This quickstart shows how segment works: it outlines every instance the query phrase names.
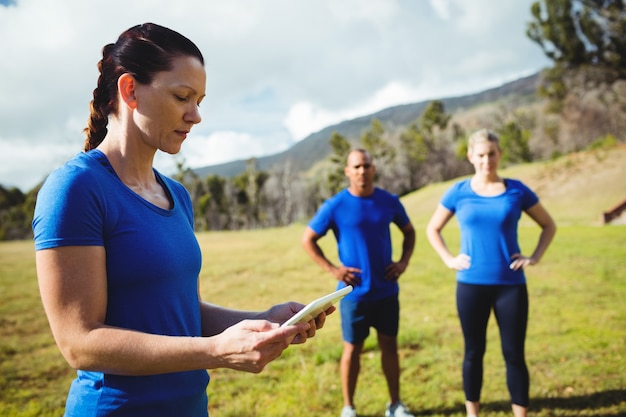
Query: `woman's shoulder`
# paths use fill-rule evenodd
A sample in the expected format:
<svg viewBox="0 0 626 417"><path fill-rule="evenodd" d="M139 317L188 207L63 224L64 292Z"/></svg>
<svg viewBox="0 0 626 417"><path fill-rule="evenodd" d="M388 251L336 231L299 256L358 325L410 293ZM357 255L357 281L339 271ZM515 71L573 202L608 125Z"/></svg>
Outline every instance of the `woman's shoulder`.
<svg viewBox="0 0 626 417"><path fill-rule="evenodd" d="M467 191L471 189L470 183L471 179L472 178L463 178L452 183L452 185L448 187L447 192L448 193L452 193L462 191Z"/></svg>
<svg viewBox="0 0 626 417"><path fill-rule="evenodd" d="M459 180L455 181L452 185L448 187L441 197L440 202L443 206L449 210L454 211L459 201L463 200L466 197L472 195L471 191L470 182L469 178Z"/></svg>
<svg viewBox="0 0 626 417"><path fill-rule="evenodd" d="M514 195L518 196L521 202L522 206L524 210L536 204L539 200L538 195L528 186L519 180L515 179L506 178L506 190L508 195Z"/></svg>
<svg viewBox="0 0 626 417"><path fill-rule="evenodd" d="M507 186L515 186L517 187L522 186L524 185L522 181L518 179L512 178L507 178L504 178L504 180Z"/></svg>
<svg viewBox="0 0 626 417"><path fill-rule="evenodd" d="M530 187L525 184L525 183L518 179L510 178L505 178L506 189L528 190L530 191Z"/></svg>
<svg viewBox="0 0 626 417"><path fill-rule="evenodd" d="M57 187L63 186L66 187L78 184L82 184L93 180L97 170L92 169L97 167L97 162L86 153L82 152L76 155L67 161L62 165L53 170L46 178L42 187L42 188Z"/></svg>

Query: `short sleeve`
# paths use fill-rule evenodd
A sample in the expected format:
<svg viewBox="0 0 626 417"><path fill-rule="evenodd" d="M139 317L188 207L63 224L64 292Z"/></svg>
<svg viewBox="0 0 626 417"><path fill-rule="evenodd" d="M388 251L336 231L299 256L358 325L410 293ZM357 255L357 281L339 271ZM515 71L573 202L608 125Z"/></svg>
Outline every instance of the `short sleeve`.
<svg viewBox="0 0 626 417"><path fill-rule="evenodd" d="M521 205L522 210L527 210L539 202L538 196L527 186L520 181L518 183L520 188L522 192Z"/></svg>
<svg viewBox="0 0 626 417"><path fill-rule="evenodd" d="M103 246L103 209L99 199L96 194L98 189L96 181L92 181L86 171L77 167L65 165L52 173L46 180L38 193L32 225L36 250L65 246Z"/></svg>
<svg viewBox="0 0 626 417"><path fill-rule="evenodd" d="M456 212L457 204L458 200L459 190L462 184L460 182L452 185L443 195L440 201L440 204L454 214Z"/></svg>
<svg viewBox="0 0 626 417"><path fill-rule="evenodd" d="M396 212L393 221L398 227L402 228L407 225L411 221L407 213L405 208L397 195L393 195L393 198L396 205Z"/></svg>
<svg viewBox="0 0 626 417"><path fill-rule="evenodd" d="M333 222L333 206L331 200L325 200L319 208L313 217L310 221L308 225L314 232L320 236L324 236L332 226Z"/></svg>

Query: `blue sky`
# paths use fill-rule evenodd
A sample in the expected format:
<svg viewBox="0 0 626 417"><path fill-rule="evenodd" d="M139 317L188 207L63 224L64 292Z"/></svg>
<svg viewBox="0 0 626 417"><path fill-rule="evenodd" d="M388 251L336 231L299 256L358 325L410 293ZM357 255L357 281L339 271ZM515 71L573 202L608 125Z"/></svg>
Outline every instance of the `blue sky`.
<svg viewBox="0 0 626 417"><path fill-rule="evenodd" d="M26 191L43 179L51 170L81 150L90 97L98 76L96 66L103 45L114 41L122 31L135 24L150 21L174 28L196 42L205 55L207 72L207 97L201 107L203 122L194 128L181 153L189 166L195 167L281 152L309 134L333 124L394 105L477 92L540 70L549 65L540 48L524 36L532 0L512 0L496 3L490 0L180 0L176 2L161 0L0 0L0 185L17 186ZM158 154L156 166L167 173L174 165L174 157Z"/></svg>

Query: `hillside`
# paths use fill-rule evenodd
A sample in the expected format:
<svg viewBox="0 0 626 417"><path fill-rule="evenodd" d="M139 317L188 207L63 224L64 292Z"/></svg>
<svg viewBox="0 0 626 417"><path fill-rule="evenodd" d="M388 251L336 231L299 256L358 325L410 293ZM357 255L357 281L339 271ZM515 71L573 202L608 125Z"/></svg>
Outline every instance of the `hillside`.
<svg viewBox="0 0 626 417"><path fill-rule="evenodd" d="M372 114L330 126L310 135L287 150L277 154L257 158L258 168L262 170L268 170L272 167L290 161L294 169L299 172L306 172L319 161L326 158L330 153L330 147L328 142L333 132L337 132L351 142L355 142L359 140L363 132L370 127L372 119L377 119L382 122L386 129L398 128L407 126L419 117L429 102L436 99L391 107ZM448 113L462 112L468 108L497 101L509 101L521 104L535 100L535 93L540 74L534 74L500 86L470 95L437 99L443 102ZM224 177L231 177L245 171L245 159L194 169L195 173L201 177L214 174Z"/></svg>
<svg viewBox="0 0 626 417"><path fill-rule="evenodd" d="M542 203L560 225L601 225L601 214L626 199L626 156L626 145L622 144L612 148L572 153L555 160L521 165L501 170L500 174L505 177L520 179L538 193ZM417 227L423 230L443 193L456 179L447 182L430 185L407 195L402 199L409 213ZM532 222L524 216L522 224Z"/></svg>

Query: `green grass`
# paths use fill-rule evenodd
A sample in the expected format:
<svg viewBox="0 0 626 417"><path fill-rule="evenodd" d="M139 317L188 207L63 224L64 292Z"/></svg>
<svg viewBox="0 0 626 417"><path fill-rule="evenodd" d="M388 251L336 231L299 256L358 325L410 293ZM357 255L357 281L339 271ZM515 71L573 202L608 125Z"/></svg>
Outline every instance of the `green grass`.
<svg viewBox="0 0 626 417"><path fill-rule="evenodd" d="M616 416L626 412L626 308L624 302L626 291L626 229L621 226L567 226L560 229L543 263L528 270L531 309L527 348L534 411L536 416ZM402 362L402 391L405 402L420 416L463 416L462 396L460 376L462 341L454 306L454 274L441 264L420 233L416 252L409 269L402 279L400 351ZM68 386L73 376L54 345L40 303L36 282L31 242L0 243L0 289L2 296L0 307L0 416L60 416ZM239 308L260 309L291 298L304 302L334 288L333 280L307 259L298 244L303 224L266 231L204 233L199 235L205 261L201 279L202 296L211 301ZM305 345L292 346L260 375L251 375L223 369L213 371L209 390L212 416L284 416L299 415L336 416L341 404L338 363L341 352L339 318L331 316L325 328ZM379 416L387 398L374 338L370 337L366 345L356 398L360 416ZM508 400L496 326L492 318L490 325L482 408L491 415L508 415ZM537 229L522 226L519 237L523 247L530 248L536 239ZM459 244L453 226L446 237L452 247ZM332 238L322 239L326 250L334 255Z"/></svg>
<svg viewBox="0 0 626 417"><path fill-rule="evenodd" d="M626 309L623 302L626 286L624 263L626 256L626 230L622 227L569 226L561 228L544 262L528 270L531 307L527 352L532 381L531 392L535 416L619 415L626 412L626 359L623 352L626 341ZM418 415L438 416L463 415L460 369L462 341L454 304L454 274L443 267L422 238L407 274L402 278L400 352L402 359L402 390L404 399ZM338 317L331 317L326 328L304 346L292 346L260 375L245 375L227 370L213 371L209 389L211 409L216 416L290 416L297 409L296 415L336 416L342 402L338 374L338 361L341 354L341 342ZM243 306L257 301L255 286L250 286L249 270L254 270L263 277L260 306L290 298L287 290L295 286L302 302L324 292L320 285L332 290L332 282L313 265L282 242L290 239L295 248L301 228L295 227L272 232L282 250L265 252L265 259L240 259L236 266L246 273L235 273L231 263L227 261L231 285L243 291L237 301ZM379 415L386 400L386 391L374 338L370 337L366 346L356 399L360 415L369 416ZM509 410L503 364L499 349L498 330L492 318L490 325L483 400L485 409L491 415L509 415ZM278 273L266 265L284 261L288 267L297 259L302 263L290 278L283 277L272 291L265 291ZM254 254L267 251L262 240L251 246L260 233L240 233L238 241ZM522 247L532 247L537 237L537 229L525 226L519 231ZM218 259L229 256L230 245L217 245L218 241L231 241L232 235L225 233L214 236ZM207 289L202 294L216 303L229 303L229 296ZM451 245L459 245L452 229L447 237ZM309 407L311 414L304 413L301 407Z"/></svg>
<svg viewBox="0 0 626 417"><path fill-rule="evenodd" d="M557 235L543 262L527 270L531 306L527 345L527 357L531 375L531 406L534 416L626 416L626 228L622 226L597 226L597 212L608 186L588 185L578 193L578 204L561 203L554 190L543 188L542 199L559 224ZM464 416L460 371L462 341L454 301L454 272L447 270L427 243L422 229L448 183L430 186L402 199L418 229L418 242L411 264L401 280L401 329L399 337L402 372L402 398L418 416ZM35 274L33 244L29 241L0 243L0 416L61 416L67 391L74 374L55 347L40 301ZM259 310L290 299L306 302L335 288L332 278L309 260L299 244L303 223L273 230L202 233L198 235L204 256L200 290L205 300L238 308ZM304 345L291 346L258 376L222 369L212 371L208 389L211 417L338 416L342 401L338 365L342 349L338 314L329 317L326 327ZM485 415L498 416L511 415L497 330L492 317L490 324L482 402ZM374 336L366 344L356 398L360 416L381 416L387 397ZM538 235L538 229L525 220L520 229L520 242L525 252L531 251ZM453 222L445 231L448 245L458 248L458 230ZM510 176L546 176L536 165L526 172L519 167ZM326 253L337 257L332 236L320 240ZM611 200L626 196L626 185L618 179L620 189L612 192ZM399 246L400 235L394 231L395 248ZM595 178L586 170L586 179Z"/></svg>

